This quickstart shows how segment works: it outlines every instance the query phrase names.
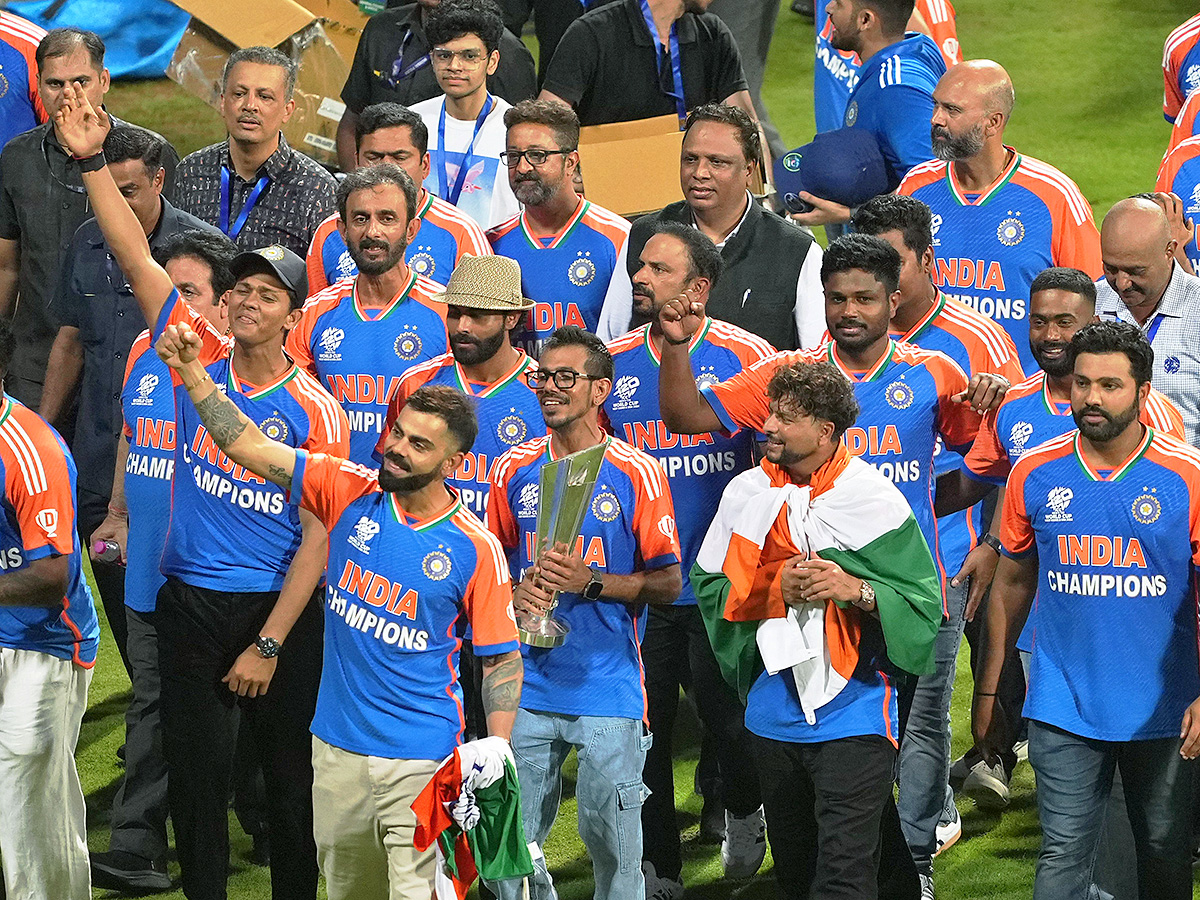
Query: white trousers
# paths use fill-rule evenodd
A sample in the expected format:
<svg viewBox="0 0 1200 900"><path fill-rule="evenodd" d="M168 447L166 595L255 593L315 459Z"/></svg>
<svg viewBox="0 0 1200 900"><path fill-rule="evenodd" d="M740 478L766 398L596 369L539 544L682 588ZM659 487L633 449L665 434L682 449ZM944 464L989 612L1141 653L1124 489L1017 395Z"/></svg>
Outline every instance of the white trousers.
<svg viewBox="0 0 1200 900"><path fill-rule="evenodd" d="M0 648L0 855L7 900L90 900L91 892L84 798L74 759L92 671L41 652Z"/></svg>

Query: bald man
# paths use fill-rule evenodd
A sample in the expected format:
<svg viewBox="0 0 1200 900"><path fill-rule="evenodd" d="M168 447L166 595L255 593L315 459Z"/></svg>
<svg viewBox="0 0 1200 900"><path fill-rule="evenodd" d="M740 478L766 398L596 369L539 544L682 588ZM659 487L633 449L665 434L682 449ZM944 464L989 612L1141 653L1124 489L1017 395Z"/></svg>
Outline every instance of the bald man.
<svg viewBox="0 0 1200 900"><path fill-rule="evenodd" d="M1188 443L1200 447L1200 278L1187 273L1175 258L1176 245L1163 209L1151 199L1136 197L1117 202L1105 217L1100 234L1104 278L1097 283L1096 314L1103 320L1122 320L1139 326L1151 342L1154 353L1153 385L1173 401L1183 415Z"/></svg>
<svg viewBox="0 0 1200 900"><path fill-rule="evenodd" d="M1098 279L1101 273L1099 237L1089 205L1073 181L1053 166L1022 154L1004 143L1004 132L1013 110L1015 92L1007 71L991 60L969 60L950 69L939 81L932 95L931 138L935 158L912 168L897 191L918 198L930 207L934 216L935 285L997 321L1009 333L1020 352L1023 370L1031 372L1038 368L1028 348L1028 296L1033 277L1050 266L1074 267Z"/></svg>

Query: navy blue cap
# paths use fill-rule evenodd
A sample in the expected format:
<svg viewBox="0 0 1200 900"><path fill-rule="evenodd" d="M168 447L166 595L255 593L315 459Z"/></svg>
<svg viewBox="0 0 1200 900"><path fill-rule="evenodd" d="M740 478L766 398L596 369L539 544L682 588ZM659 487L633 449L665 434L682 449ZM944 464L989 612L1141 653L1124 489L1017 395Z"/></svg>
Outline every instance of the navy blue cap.
<svg viewBox="0 0 1200 900"><path fill-rule="evenodd" d="M296 307L303 304L308 294L307 270L305 261L289 249L277 244L273 244L266 247L241 252L230 262L230 270L236 280L250 274L272 274L292 293Z"/></svg>
<svg viewBox="0 0 1200 900"><path fill-rule="evenodd" d="M860 205L873 197L888 191L886 167L875 136L864 128L843 128L816 135L812 142L785 154L774 163L775 188L788 212L800 213L810 211L813 207L798 197L803 190L817 197L852 207Z"/></svg>

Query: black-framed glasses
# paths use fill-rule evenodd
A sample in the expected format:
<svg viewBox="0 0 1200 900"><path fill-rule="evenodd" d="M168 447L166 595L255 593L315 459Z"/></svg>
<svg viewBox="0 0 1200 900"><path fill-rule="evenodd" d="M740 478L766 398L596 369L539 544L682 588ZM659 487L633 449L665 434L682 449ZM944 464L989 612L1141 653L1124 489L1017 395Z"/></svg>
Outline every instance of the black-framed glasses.
<svg viewBox="0 0 1200 900"><path fill-rule="evenodd" d="M545 164L551 155L566 155L575 151L571 149L549 150L536 148L523 151L502 151L499 155L502 162L507 168L515 168L519 165L522 158L526 159L530 165L536 168Z"/></svg>
<svg viewBox="0 0 1200 900"><path fill-rule="evenodd" d="M556 387L562 390L568 390L574 387L579 379L594 380L602 376L594 376L567 368L554 370L536 369L525 372L524 377L531 390L541 390L552 379Z"/></svg>

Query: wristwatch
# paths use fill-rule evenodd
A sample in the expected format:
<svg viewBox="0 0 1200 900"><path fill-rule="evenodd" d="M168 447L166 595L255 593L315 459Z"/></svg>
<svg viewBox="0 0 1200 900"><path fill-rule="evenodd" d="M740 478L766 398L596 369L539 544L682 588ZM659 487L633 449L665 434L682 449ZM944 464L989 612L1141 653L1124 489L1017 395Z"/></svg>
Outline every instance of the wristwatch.
<svg viewBox="0 0 1200 900"><path fill-rule="evenodd" d="M995 551L999 555L1001 555L1002 545L998 538L989 532L984 534L980 537L979 542L986 545Z"/></svg>
<svg viewBox="0 0 1200 900"><path fill-rule="evenodd" d="M874 609L877 603L876 598L876 594L872 586L865 580L861 580L860 595L859 601L856 605L868 612Z"/></svg>
<svg viewBox="0 0 1200 900"><path fill-rule="evenodd" d="M580 593L585 599L594 601L599 599L601 595L603 587L600 574L594 566L588 565L591 572L590 580Z"/></svg>
<svg viewBox="0 0 1200 900"><path fill-rule="evenodd" d="M259 635L254 642L261 657L265 659L277 658L283 645L276 639Z"/></svg>

